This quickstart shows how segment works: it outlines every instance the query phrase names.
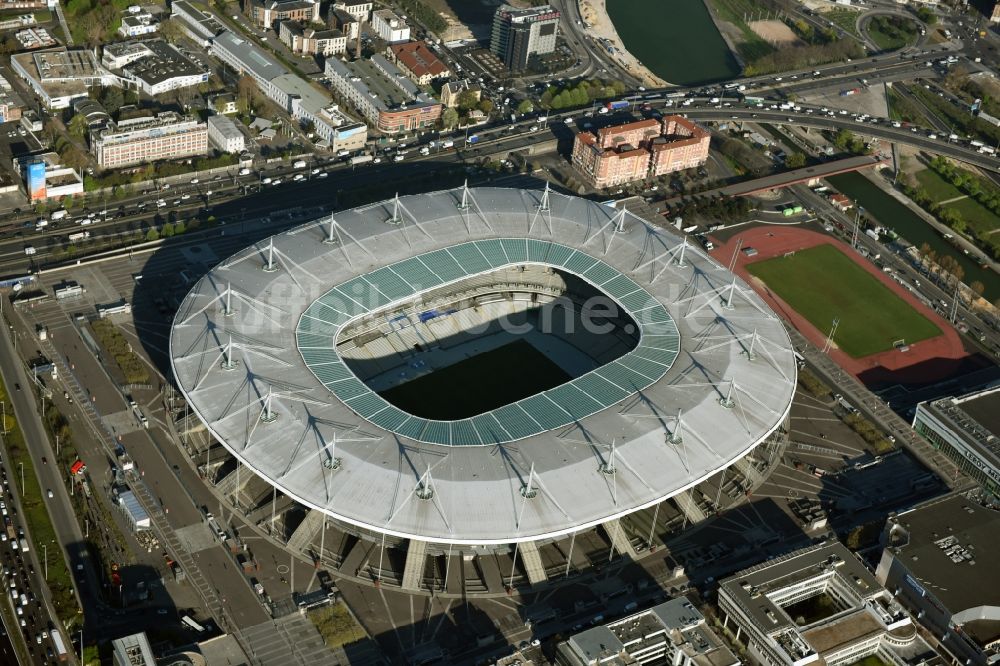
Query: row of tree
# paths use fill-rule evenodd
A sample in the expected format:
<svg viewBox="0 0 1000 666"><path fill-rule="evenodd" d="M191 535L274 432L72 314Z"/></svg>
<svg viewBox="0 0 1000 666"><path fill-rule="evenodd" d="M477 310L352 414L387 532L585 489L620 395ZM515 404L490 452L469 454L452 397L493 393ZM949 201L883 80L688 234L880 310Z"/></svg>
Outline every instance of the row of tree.
<svg viewBox="0 0 1000 666"><path fill-rule="evenodd" d="M709 196L693 195L682 199L669 207L669 216L699 216L709 218L723 222L735 222L745 220L753 208L746 197L728 197L720 195Z"/></svg>
<svg viewBox="0 0 1000 666"><path fill-rule="evenodd" d="M621 81L603 81L599 79L588 79L561 87L551 86L541 95L540 103L544 108L559 109L585 106L595 101L610 99L623 94L626 89L625 84Z"/></svg>
<svg viewBox="0 0 1000 666"><path fill-rule="evenodd" d="M744 76L754 76L798 69L863 57L864 48L854 40L846 39L837 39L831 42L784 47L761 56L746 64L744 71Z"/></svg>

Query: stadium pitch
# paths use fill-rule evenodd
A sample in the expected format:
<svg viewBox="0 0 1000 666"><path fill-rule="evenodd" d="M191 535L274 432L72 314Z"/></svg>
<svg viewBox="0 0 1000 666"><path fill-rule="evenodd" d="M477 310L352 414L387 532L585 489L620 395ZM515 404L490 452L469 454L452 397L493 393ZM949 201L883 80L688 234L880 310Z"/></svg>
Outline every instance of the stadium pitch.
<svg viewBox="0 0 1000 666"><path fill-rule="evenodd" d="M828 333L835 318L840 320L834 339L836 345L854 359L893 349L895 342L902 340L908 345L941 335L940 329L876 278L835 247L828 245L820 245L785 256L748 264L745 268L824 334Z"/></svg>

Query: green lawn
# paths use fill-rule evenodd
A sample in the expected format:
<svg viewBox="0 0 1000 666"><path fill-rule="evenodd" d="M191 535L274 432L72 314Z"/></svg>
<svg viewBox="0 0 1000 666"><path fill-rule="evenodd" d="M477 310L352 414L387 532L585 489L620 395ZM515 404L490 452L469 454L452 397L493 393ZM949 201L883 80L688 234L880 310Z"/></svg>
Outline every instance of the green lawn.
<svg viewBox="0 0 1000 666"><path fill-rule="evenodd" d="M899 17L877 16L869 21L867 28L868 35L882 50L896 50L913 43L916 39L918 32L916 23L910 20Z"/></svg>
<svg viewBox="0 0 1000 666"><path fill-rule="evenodd" d="M857 19L860 12L858 10L837 8L820 14L822 18L830 21L849 34L857 36Z"/></svg>
<svg viewBox="0 0 1000 666"><path fill-rule="evenodd" d="M844 352L856 359L891 349L893 342L902 339L908 344L934 337L942 333L936 325L919 313L882 283L833 246L823 245L795 253L792 257L781 257L750 264L749 272L764 281L768 287L823 333L828 332L835 317L840 319L834 341Z"/></svg>
<svg viewBox="0 0 1000 666"><path fill-rule="evenodd" d="M921 186L933 200L937 202L949 200L964 195L961 191L946 181L936 172L932 169L926 168L916 172L916 178Z"/></svg>

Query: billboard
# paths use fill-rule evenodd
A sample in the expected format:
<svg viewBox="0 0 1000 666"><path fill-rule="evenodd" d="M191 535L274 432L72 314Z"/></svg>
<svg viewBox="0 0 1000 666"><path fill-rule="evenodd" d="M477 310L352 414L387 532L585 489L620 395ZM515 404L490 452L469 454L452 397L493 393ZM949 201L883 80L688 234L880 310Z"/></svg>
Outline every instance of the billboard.
<svg viewBox="0 0 1000 666"><path fill-rule="evenodd" d="M28 195L30 201L35 201L44 200L46 196L45 163L41 161L37 161L28 164L27 187Z"/></svg>

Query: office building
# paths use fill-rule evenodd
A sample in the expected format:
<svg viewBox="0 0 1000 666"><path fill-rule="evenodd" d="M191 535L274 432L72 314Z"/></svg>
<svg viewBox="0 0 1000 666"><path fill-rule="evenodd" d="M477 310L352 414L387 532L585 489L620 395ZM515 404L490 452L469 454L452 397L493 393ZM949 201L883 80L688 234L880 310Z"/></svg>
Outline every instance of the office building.
<svg viewBox="0 0 1000 666"><path fill-rule="evenodd" d="M423 41L413 41L404 43L392 45L387 48L387 56L406 76L419 85L427 86L435 79L450 77L451 73L447 66L439 59Z"/></svg>
<svg viewBox="0 0 1000 666"><path fill-rule="evenodd" d="M860 560L839 542L835 541L786 554L749 568L721 581L718 590L718 602L726 626L744 643L755 662L768 666L848 666L869 658L871 662L897 665L926 663L938 660L936 654L920 636L911 618L887 590L883 588Z"/></svg>
<svg viewBox="0 0 1000 666"><path fill-rule="evenodd" d="M112 74L100 66L93 52L88 49L69 49L63 47L55 49L15 54L11 56L11 67L30 87L46 106L51 109L67 109L74 100L89 96L89 87L114 85L118 82Z"/></svg>
<svg viewBox="0 0 1000 666"><path fill-rule="evenodd" d="M379 38L383 40L388 44L393 44L402 42L406 42L410 40L410 29L404 21L392 11L388 9L375 10L372 14L372 27Z"/></svg>
<svg viewBox="0 0 1000 666"><path fill-rule="evenodd" d="M157 662L155 658L150 644L144 632L136 633L112 641L112 653L114 666L156 666Z"/></svg>
<svg viewBox="0 0 1000 666"><path fill-rule="evenodd" d="M966 494L954 494L931 500L889 518L883 535L884 549L876 573L878 579L916 618L918 622L931 632L958 663L982 666L1000 661L1000 571L992 559L1000 546L1000 513L995 502L976 501L986 496L979 491Z"/></svg>
<svg viewBox="0 0 1000 666"><path fill-rule="evenodd" d="M292 53L300 55L320 55L327 57L345 52L347 45L347 36L338 29L317 30L311 27L307 27L298 21L281 21L279 29L279 36L282 42L288 46Z"/></svg>
<svg viewBox="0 0 1000 666"><path fill-rule="evenodd" d="M212 148L224 153L240 154L245 150L245 138L243 133L234 121L226 115L217 115L208 116L207 122L209 142Z"/></svg>
<svg viewBox="0 0 1000 666"><path fill-rule="evenodd" d="M278 29L278 24L283 21L299 21L305 23L321 22L320 3L316 0L246 0L246 14L257 27Z"/></svg>
<svg viewBox="0 0 1000 666"><path fill-rule="evenodd" d="M154 40L121 42L105 45L102 57L102 65L110 70L116 70L119 77L130 87L134 87L149 96L155 96L177 89L198 85L209 80L210 72L199 64L183 55L172 45L161 39Z"/></svg>
<svg viewBox="0 0 1000 666"><path fill-rule="evenodd" d="M462 94L467 91L471 91L474 95L476 100L479 101L481 97L481 89L479 85L472 83L466 79L446 82L442 87L441 94L441 102L447 108L456 108L459 104L459 99Z"/></svg>
<svg viewBox="0 0 1000 666"><path fill-rule="evenodd" d="M165 112L153 117L143 117L124 120L91 134L91 148L95 155L99 166L104 169L117 168L165 160L204 155L208 154L208 134L206 124L195 119L181 116L173 112Z"/></svg>
<svg viewBox="0 0 1000 666"><path fill-rule="evenodd" d="M524 71L533 56L551 53L556 50L560 13L549 5L520 9L504 4L495 11L490 42L490 50L512 71Z"/></svg>
<svg viewBox="0 0 1000 666"><path fill-rule="evenodd" d="M82 175L72 168L63 166L57 153L49 152L15 158L13 162L14 171L24 182L29 202L33 203L49 200L58 200L66 196L82 194L84 190Z"/></svg>
<svg viewBox="0 0 1000 666"><path fill-rule="evenodd" d="M424 93L395 66L384 57L376 54L369 60L358 60L347 62L334 58L327 59L325 67L325 73L335 90L380 132L390 134L414 131L432 127L441 116L442 105Z"/></svg>
<svg viewBox="0 0 1000 666"><path fill-rule="evenodd" d="M329 8L327 18L327 24L332 28L340 30L348 40L352 42L358 38L360 32L362 21L357 18L357 16L335 5Z"/></svg>
<svg viewBox="0 0 1000 666"><path fill-rule="evenodd" d="M360 2L349 0L347 1L334 3L333 9L341 10L355 17L358 22L368 22L374 6L372 2Z"/></svg>
<svg viewBox="0 0 1000 666"><path fill-rule="evenodd" d="M341 112L330 96L307 81L291 73L269 55L250 42L230 31L224 31L213 40L210 52L237 72L251 77L263 93L296 119L311 122L322 146L338 150L353 149L344 147L367 139L367 126L352 119ZM329 58L326 63L335 62L336 58Z"/></svg>
<svg viewBox="0 0 1000 666"><path fill-rule="evenodd" d="M119 33L126 38L132 38L155 33L159 28L159 23L149 12L141 11L136 5L135 12L130 11L127 15L123 17L119 29Z"/></svg>
<svg viewBox="0 0 1000 666"><path fill-rule="evenodd" d="M214 37L223 32L225 28L213 15L200 9L186 0L174 0L171 4L171 16L175 18L185 34L201 46L208 46Z"/></svg>
<svg viewBox="0 0 1000 666"><path fill-rule="evenodd" d="M613 622L591 628L576 634L557 646L556 663L562 666L623 666L627 664L670 664L674 666L738 666L741 662L707 625L705 619L687 598L679 597Z"/></svg>
<svg viewBox="0 0 1000 666"><path fill-rule="evenodd" d="M1000 497L1000 393L1000 386L957 398L951 397L919 403L916 409L913 424L914 429L957 464L965 473L973 478L994 495Z"/></svg>
<svg viewBox="0 0 1000 666"><path fill-rule="evenodd" d="M602 128L597 133L583 132L576 135L571 161L595 188L604 188L619 185L703 165L707 161L711 134L686 118L674 115L656 119L649 119Z"/></svg>

